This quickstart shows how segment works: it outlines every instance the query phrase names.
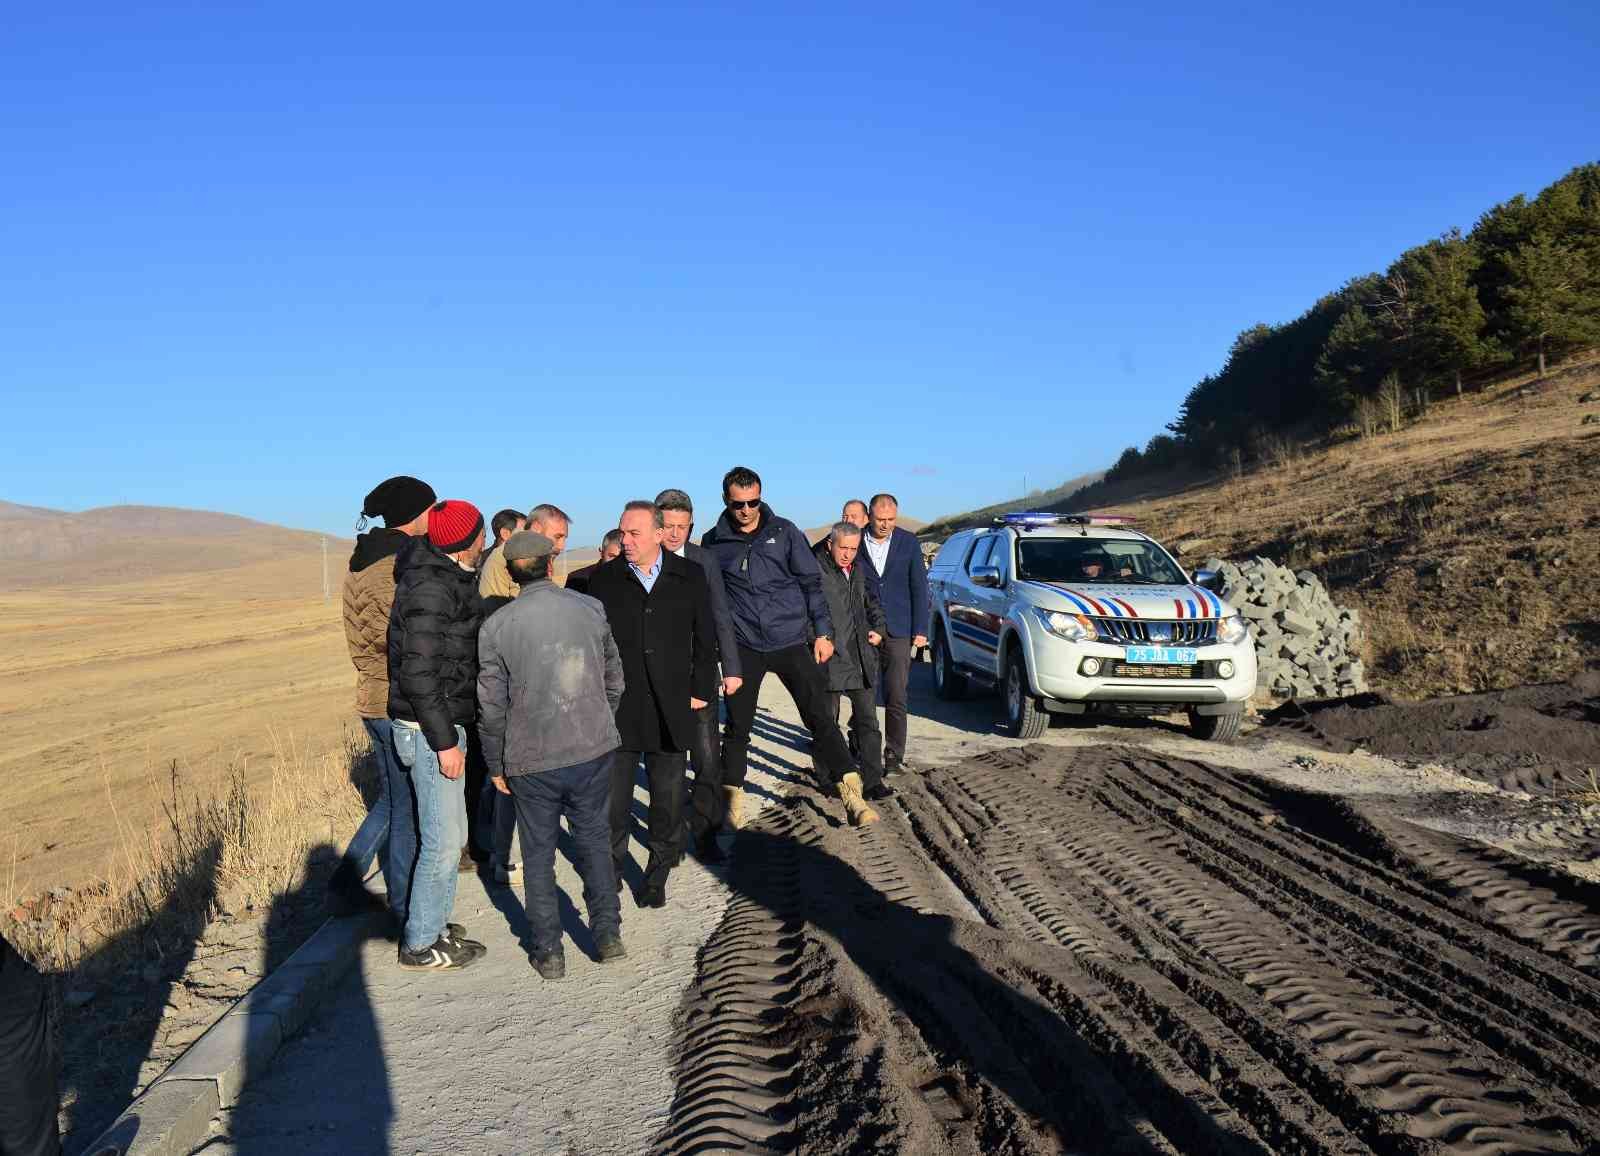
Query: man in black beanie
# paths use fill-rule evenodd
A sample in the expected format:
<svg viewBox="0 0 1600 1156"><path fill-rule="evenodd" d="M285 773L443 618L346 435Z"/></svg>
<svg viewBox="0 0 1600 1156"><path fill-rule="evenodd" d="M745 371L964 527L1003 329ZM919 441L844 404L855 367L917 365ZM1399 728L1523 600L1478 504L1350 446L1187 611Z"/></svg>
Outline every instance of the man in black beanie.
<svg viewBox="0 0 1600 1156"><path fill-rule="evenodd" d="M394 559L409 539L426 535L435 494L428 484L410 476L394 476L377 485L364 499L362 518L382 517L384 526L358 535L343 587L343 618L349 653L357 672L356 707L369 738L378 773L378 798L346 849L329 885L328 904L335 914L352 913L376 902L362 883L375 855L385 878L388 908L402 926L406 917L410 883L417 852L417 834L410 807L408 779L396 756L388 713L387 629L395 594Z"/></svg>

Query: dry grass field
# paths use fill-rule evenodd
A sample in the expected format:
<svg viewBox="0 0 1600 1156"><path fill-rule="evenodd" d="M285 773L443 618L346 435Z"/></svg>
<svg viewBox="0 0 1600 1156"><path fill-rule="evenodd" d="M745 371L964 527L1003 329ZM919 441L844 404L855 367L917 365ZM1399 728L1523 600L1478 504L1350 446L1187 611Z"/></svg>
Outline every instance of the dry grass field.
<svg viewBox="0 0 1600 1156"><path fill-rule="evenodd" d="M0 712L7 720L7 741L0 753L0 773L8 785L0 823L0 894L7 900L119 873L120 829L139 831L164 822L158 799L167 791L174 760L187 787L207 794L225 783L230 764L242 765L248 783L264 782L275 750L293 748L318 754L343 746L344 732L356 726L351 706L354 675L345 653L338 596L347 544L329 542L332 601L322 599L320 550L314 536L302 535L282 557L211 570L156 574L122 582L0 588ZM117 569L95 566L95 574L115 574Z"/></svg>

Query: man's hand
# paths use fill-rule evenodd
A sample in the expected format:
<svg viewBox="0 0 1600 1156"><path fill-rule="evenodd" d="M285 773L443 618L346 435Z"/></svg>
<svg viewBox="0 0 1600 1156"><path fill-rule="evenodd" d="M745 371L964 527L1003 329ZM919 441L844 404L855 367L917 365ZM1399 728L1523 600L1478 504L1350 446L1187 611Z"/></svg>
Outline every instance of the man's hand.
<svg viewBox="0 0 1600 1156"><path fill-rule="evenodd" d="M814 643L814 655L816 663L823 664L830 660L834 653L834 646L831 640L825 637L816 639Z"/></svg>
<svg viewBox="0 0 1600 1156"><path fill-rule="evenodd" d="M875 647L880 645L882 641L882 637L877 631L869 631L866 636L868 643Z"/></svg>
<svg viewBox="0 0 1600 1156"><path fill-rule="evenodd" d="M707 706L707 702L691 695L690 702L691 709L697 711Z"/></svg>
<svg viewBox="0 0 1600 1156"><path fill-rule="evenodd" d="M492 776L491 781L496 789L501 793L511 795L505 776Z"/></svg>
<svg viewBox="0 0 1600 1156"><path fill-rule="evenodd" d="M915 635L912 640L912 649L915 650L926 648L928 644L928 640L926 636L922 635Z"/></svg>
<svg viewBox="0 0 1600 1156"><path fill-rule="evenodd" d="M721 679L722 693L726 696L732 696L742 687L743 681L742 677L736 676L728 676Z"/></svg>
<svg viewBox="0 0 1600 1156"><path fill-rule="evenodd" d="M458 745L448 750L437 753L441 772L447 779L455 780L461 777L465 769L465 753L462 746Z"/></svg>

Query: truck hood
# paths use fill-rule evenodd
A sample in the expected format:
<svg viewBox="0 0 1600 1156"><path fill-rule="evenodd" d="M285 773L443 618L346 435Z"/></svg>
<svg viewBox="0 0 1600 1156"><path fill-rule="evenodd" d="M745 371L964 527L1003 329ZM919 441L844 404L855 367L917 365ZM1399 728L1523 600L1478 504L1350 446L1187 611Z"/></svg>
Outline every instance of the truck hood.
<svg viewBox="0 0 1600 1156"><path fill-rule="evenodd" d="M1065 598L1071 611L1102 618L1211 619L1230 616L1235 611L1216 595L1200 587L1192 585L1143 585L1104 583L1068 583L1027 581L1023 584L1038 591L1049 591Z"/></svg>

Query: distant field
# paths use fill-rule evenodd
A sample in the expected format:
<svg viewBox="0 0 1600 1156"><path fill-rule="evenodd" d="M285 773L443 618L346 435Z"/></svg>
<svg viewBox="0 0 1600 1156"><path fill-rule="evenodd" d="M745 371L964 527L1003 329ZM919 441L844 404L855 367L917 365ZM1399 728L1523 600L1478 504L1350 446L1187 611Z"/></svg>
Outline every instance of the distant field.
<svg viewBox="0 0 1600 1156"><path fill-rule="evenodd" d="M243 759L259 774L277 741L331 748L353 720L353 672L345 653L338 597L346 546L329 544L333 600L322 599L320 550L302 547L287 556L221 571L152 577L121 584L45 587L0 591L0 710L7 722L0 771L7 788L0 821L0 890L15 896L103 875L117 845L113 809L132 825L161 821L151 775L164 787L174 759L192 782L218 777L231 759Z"/></svg>

